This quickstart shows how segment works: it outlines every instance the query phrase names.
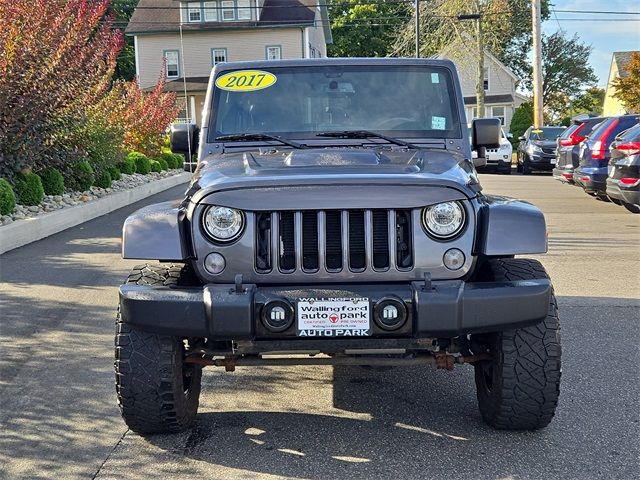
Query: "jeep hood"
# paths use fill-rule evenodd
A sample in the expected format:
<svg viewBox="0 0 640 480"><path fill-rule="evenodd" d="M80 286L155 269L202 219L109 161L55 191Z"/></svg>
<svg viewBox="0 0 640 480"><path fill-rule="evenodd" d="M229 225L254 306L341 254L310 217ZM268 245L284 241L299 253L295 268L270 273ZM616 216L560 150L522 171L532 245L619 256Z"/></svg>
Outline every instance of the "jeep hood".
<svg viewBox="0 0 640 480"><path fill-rule="evenodd" d="M475 197L480 190L471 162L465 161L462 154L441 149L410 150L404 149L376 149L348 147L344 148L325 148L277 151L272 148L210 155L201 161L192 180L193 201L197 202L209 193L233 189L298 187L305 186L364 186L368 185L409 186L428 186L456 189L469 199Z"/></svg>

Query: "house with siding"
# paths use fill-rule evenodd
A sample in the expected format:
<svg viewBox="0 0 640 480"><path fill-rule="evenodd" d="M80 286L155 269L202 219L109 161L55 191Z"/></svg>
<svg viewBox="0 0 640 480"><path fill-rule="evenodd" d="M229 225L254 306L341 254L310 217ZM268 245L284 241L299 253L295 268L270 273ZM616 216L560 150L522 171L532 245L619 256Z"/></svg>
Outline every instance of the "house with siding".
<svg viewBox="0 0 640 480"><path fill-rule="evenodd" d="M136 68L137 78L142 89L152 88L162 74L167 78L166 90L176 92L185 106L181 115L181 121L200 123L208 80L212 67L221 62L326 57L326 45L332 41L326 6L314 0L222 0L212 1L140 0L124 33L134 38Z"/></svg>
<svg viewBox="0 0 640 480"><path fill-rule="evenodd" d="M517 92L518 78L513 72L496 57L488 51L485 51L484 66L485 117L497 117L501 119L506 131L508 131L515 109L524 102L528 101L527 97ZM477 102L476 98L477 66L474 48L458 48L454 46L445 50L438 58L449 58L454 62L459 73L464 99L467 120L470 125L472 118L477 118Z"/></svg>
<svg viewBox="0 0 640 480"><path fill-rule="evenodd" d="M628 51L624 51L620 52L614 52L612 57L603 107L603 116L616 116L628 113L621 101L613 96L615 93L615 89L613 86L613 82L619 78L626 78L629 74L625 67L629 62L633 53L640 53L640 52Z"/></svg>

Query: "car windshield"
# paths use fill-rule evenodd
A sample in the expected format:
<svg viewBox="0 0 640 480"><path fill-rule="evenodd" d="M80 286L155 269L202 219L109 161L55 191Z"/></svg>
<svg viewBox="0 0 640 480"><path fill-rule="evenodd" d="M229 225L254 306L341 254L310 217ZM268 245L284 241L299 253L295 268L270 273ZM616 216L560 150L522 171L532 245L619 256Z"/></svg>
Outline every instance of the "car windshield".
<svg viewBox="0 0 640 480"><path fill-rule="evenodd" d="M532 130L531 135L531 139L541 141L556 140L556 138L560 136L565 129L564 127L543 127L542 129L538 129Z"/></svg>
<svg viewBox="0 0 640 480"><path fill-rule="evenodd" d="M209 129L209 142L220 136L245 133L266 133L291 138L315 138L319 133L349 131L365 131L381 133L391 137L420 138L462 138L455 88L448 69L434 66L386 65L332 65L324 66L268 67L256 70L224 71L217 77Z"/></svg>

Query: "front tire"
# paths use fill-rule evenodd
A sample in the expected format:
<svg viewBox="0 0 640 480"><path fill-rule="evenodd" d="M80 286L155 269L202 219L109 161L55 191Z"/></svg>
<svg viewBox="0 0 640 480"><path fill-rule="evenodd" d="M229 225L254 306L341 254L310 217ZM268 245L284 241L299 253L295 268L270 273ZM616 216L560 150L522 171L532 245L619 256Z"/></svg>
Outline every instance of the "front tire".
<svg viewBox="0 0 640 480"><path fill-rule="evenodd" d="M483 420L494 428L508 430L535 430L547 426L553 417L558 403L561 372L561 355L560 328L555 297L552 293L547 316L542 322L532 326L495 333L477 335L472 338L473 343L492 354L492 360L479 362L474 365L478 404ZM543 266L535 260L519 259L500 259L488 261L483 270L486 281L507 281L549 278Z"/></svg>
<svg viewBox="0 0 640 480"><path fill-rule="evenodd" d="M124 421L131 430L141 434L179 432L190 426L194 420L198 410L202 371L201 367L184 364L185 340L181 338L151 333L140 330L122 322L119 313L116 321L115 356L116 390L118 402ZM184 267L179 266L143 265L134 268L127 280L127 284L169 286L179 285L188 277L188 273Z"/></svg>
<svg viewBox="0 0 640 480"><path fill-rule="evenodd" d="M628 210L630 212L635 214L639 214L640 212L640 206L626 202L623 202L623 204L624 208Z"/></svg>

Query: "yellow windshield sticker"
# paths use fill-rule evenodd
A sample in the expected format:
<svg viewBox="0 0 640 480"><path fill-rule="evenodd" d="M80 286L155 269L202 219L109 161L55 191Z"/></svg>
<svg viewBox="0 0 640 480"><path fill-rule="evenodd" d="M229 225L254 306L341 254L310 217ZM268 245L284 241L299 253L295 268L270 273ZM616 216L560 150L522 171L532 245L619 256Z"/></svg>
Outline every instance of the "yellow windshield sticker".
<svg viewBox="0 0 640 480"><path fill-rule="evenodd" d="M218 88L229 91L236 91L243 92L261 90L276 84L277 78L274 74L265 71L255 70L244 70L242 71L237 71L225 74L217 78L215 84Z"/></svg>
<svg viewBox="0 0 640 480"><path fill-rule="evenodd" d="M541 133L544 131L540 129L535 129L531 131L533 132L531 133L537 133L535 134Z"/></svg>

